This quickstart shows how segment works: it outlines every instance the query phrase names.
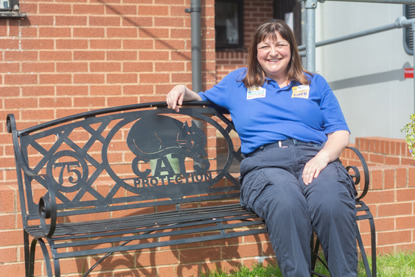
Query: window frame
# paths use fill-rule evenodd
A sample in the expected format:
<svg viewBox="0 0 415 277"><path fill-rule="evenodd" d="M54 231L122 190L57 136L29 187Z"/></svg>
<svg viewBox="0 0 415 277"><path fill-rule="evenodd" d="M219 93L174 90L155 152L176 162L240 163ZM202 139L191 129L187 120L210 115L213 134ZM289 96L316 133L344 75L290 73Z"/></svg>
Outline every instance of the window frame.
<svg viewBox="0 0 415 277"><path fill-rule="evenodd" d="M7 1L9 3L9 7L7 8L1 8L0 6L0 19L3 18L25 18L27 17L26 13L24 13L20 12L19 0L1 0L0 1L6 2Z"/></svg>
<svg viewBox="0 0 415 277"><path fill-rule="evenodd" d="M239 39L238 44L232 44L224 42L219 42L219 44L216 36L215 37L215 47L217 51L228 50L236 50L240 49L240 50L244 49L244 11L243 7L244 5L244 1L242 0L216 0L215 3L215 19L216 17L216 8L219 2L220 3L233 3L237 4L238 32L238 37ZM215 26L215 33L217 32L216 29L216 23Z"/></svg>

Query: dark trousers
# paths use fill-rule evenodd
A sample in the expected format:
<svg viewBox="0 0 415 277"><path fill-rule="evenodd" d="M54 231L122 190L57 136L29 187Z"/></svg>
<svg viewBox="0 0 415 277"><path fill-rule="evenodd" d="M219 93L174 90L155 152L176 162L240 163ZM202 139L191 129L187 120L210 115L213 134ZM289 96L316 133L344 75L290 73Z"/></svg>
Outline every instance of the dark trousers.
<svg viewBox="0 0 415 277"><path fill-rule="evenodd" d="M320 240L332 276L346 277L351 276L357 276L357 255L355 226L356 214L354 197L356 192L351 178L339 160L330 163L311 184L306 186L302 180L302 171L305 163L315 156L323 147L315 144L305 143L294 140L287 140L280 143L275 143L261 147L242 161L241 166L242 185L241 192L241 203L264 219L267 227L269 236L281 270L285 277L290 276L304 277L310 276L311 266L311 256L310 241L313 229Z"/></svg>

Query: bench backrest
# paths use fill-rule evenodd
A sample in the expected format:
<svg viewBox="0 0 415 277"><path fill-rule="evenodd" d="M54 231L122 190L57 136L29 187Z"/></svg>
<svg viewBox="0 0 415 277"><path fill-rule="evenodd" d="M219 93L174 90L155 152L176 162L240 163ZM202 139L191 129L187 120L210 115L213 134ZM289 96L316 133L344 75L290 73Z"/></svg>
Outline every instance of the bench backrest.
<svg viewBox="0 0 415 277"><path fill-rule="evenodd" d="M95 212L112 211L148 207L185 204L191 202L239 198L239 182L229 170L236 167L242 158L239 147L233 143L235 130L230 120L217 110L208 106L206 102L188 103L178 112L166 108L164 103L153 103L132 105L87 112L41 124L21 131L16 130L13 114L8 116L8 128L13 137L22 213L25 220L38 219L38 202L40 197L45 195L47 188L55 194L58 216L82 215Z"/></svg>

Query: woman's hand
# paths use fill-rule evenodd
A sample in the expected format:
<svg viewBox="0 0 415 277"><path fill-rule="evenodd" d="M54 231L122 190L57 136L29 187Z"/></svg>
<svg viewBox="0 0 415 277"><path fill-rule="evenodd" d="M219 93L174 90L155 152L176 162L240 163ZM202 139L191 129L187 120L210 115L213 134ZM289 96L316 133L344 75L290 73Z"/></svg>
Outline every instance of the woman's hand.
<svg viewBox="0 0 415 277"><path fill-rule="evenodd" d="M183 105L183 101L201 101L202 99L199 95L185 86L183 85L177 85L168 93L166 97L166 101L168 108L174 109L174 110L178 112L179 110L179 106Z"/></svg>
<svg viewBox="0 0 415 277"><path fill-rule="evenodd" d="M337 131L328 135L328 139L325 144L325 145L316 156L308 161L304 167L302 177L305 184L306 185L310 184L313 180L318 177L321 171L331 162L337 159L340 155L349 142L349 131Z"/></svg>

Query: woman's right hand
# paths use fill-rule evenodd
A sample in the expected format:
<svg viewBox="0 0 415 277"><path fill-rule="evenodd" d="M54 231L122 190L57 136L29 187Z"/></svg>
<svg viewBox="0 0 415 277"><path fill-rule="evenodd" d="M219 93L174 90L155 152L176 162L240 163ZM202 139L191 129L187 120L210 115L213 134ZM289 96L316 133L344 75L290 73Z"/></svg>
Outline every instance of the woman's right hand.
<svg viewBox="0 0 415 277"><path fill-rule="evenodd" d="M166 97L166 101L168 108L174 109L174 110L178 112L179 110L179 106L183 105L183 101L201 101L202 99L199 95L185 86L183 85L178 85L174 87L173 87Z"/></svg>

